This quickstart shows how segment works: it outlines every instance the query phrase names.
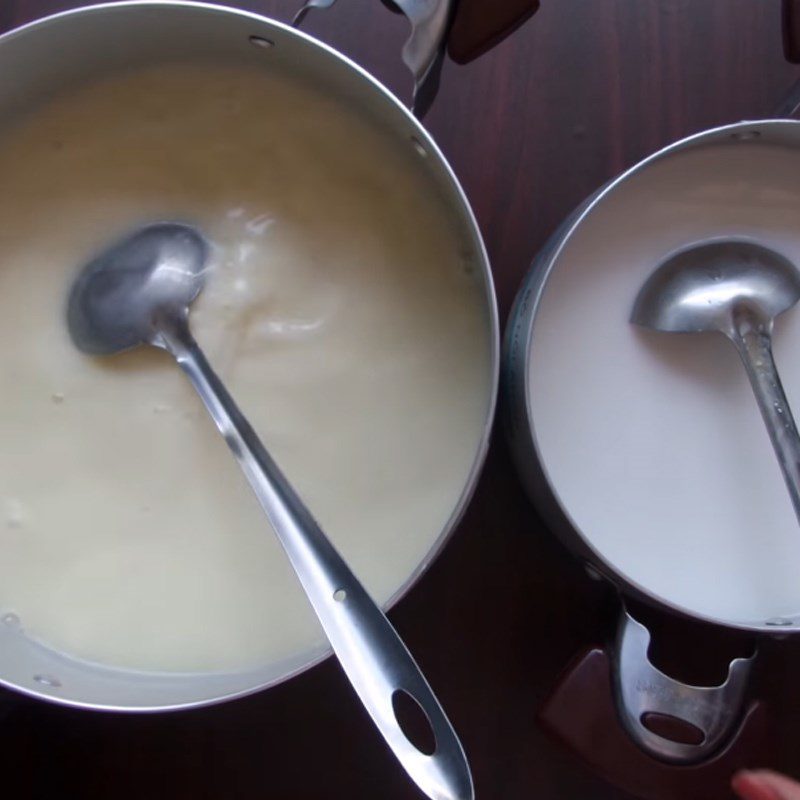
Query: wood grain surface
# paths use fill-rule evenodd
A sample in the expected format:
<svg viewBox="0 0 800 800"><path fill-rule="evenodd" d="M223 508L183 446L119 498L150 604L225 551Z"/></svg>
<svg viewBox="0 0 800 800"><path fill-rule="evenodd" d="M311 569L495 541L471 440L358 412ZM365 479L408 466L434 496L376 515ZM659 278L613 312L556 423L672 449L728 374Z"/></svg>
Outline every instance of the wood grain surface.
<svg viewBox="0 0 800 800"><path fill-rule="evenodd" d="M503 320L533 255L567 213L603 182L670 140L713 125L770 115L800 71L783 59L780 0L542 0L540 10L499 45L468 65L444 64L439 97L425 122L451 162L473 204L490 253ZM449 546L420 583L391 614L460 732L473 767L478 797L483 800L620 800L628 796L602 781L537 725L536 713L567 663L580 649L609 635L615 601L554 541L523 494L500 436L496 436L474 500ZM71 711L27 701L10 704L0 720L0 768L8 780L3 795L20 800L252 800L268 798L410 800L419 797L372 728L335 663L329 661L289 683L251 698L199 711L155 716L124 716ZM406 33L404 18L389 13L377 0L351 0L309 15L303 28L356 59L406 99L411 87L398 55ZM773 765L800 776L800 645L786 641L768 643L761 657L762 683L779 737ZM0 0L0 29L8 28L78 3L67 0ZM242 0L241 6L287 21L300 4L295 0ZM703 637L689 648L694 658L714 648ZM681 648L679 635L667 661Z"/></svg>

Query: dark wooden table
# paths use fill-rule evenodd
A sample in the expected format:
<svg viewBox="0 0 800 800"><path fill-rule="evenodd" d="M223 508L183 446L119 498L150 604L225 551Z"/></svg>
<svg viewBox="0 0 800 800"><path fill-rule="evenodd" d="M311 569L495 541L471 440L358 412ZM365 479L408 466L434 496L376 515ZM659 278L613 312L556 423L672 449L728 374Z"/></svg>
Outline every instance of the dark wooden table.
<svg viewBox="0 0 800 800"><path fill-rule="evenodd" d="M778 0L543 0L541 10L509 38L471 65L445 64L439 96L426 121L471 197L492 260L503 320L533 254L563 217L594 188L651 151L687 133L723 123L770 115L800 71L783 60ZM611 799L627 797L588 771L573 755L545 735L536 721L537 710L570 658L585 645L609 635L610 599L551 537L522 493L501 437L496 437L470 510L441 558L390 615L418 658L461 735L472 764L479 798ZM419 798L376 734L331 660L285 685L249 699L195 712L139 717L81 713L26 701L12 706L0 724L0 773L6 776L5 796L16 799L215 800L362 798ZM309 18L304 28L351 56L407 98L411 84L398 58L406 27L376 0L350 0ZM766 684L781 699L772 720L780 736L773 764L800 776L800 706L795 678L800 668L800 648L790 642L765 653ZM74 0L0 0L0 30L79 3ZM288 21L298 0L242 0L242 6Z"/></svg>

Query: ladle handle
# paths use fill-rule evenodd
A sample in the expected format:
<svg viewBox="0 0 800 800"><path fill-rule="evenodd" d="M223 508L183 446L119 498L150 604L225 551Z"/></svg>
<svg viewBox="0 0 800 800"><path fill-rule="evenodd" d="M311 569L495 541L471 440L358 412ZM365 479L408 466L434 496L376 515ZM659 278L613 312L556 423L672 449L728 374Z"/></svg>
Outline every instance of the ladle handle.
<svg viewBox="0 0 800 800"><path fill-rule="evenodd" d="M748 315L744 315L736 321L729 335L736 346L747 372L787 486L796 515L800 522L800 437L774 361L771 344L772 325L752 318Z"/></svg>
<svg viewBox="0 0 800 800"><path fill-rule="evenodd" d="M275 463L186 328L183 324L172 330L162 330L162 343L171 352L194 386L241 467L280 540L299 579L346 674L365 707L402 766L423 792L433 800L471 800L474 796L470 770L459 739L421 671L390 622L357 579L316 522L312 515ZM436 743L434 752L426 755L405 734L396 716L397 698L403 694L411 697L423 710Z"/></svg>

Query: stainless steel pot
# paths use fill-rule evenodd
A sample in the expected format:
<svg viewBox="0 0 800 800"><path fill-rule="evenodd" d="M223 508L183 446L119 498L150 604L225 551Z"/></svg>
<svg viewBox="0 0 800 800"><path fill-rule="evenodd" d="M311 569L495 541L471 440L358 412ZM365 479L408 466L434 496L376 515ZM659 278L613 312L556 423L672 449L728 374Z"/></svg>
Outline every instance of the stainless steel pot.
<svg viewBox="0 0 800 800"><path fill-rule="evenodd" d="M489 264L476 222L459 183L433 140L410 112L387 90L354 63L328 47L286 25L250 13L199 3L147 1L92 6L45 18L0 36L0 118L7 118L64 87L122 69L202 57L211 60L249 64L265 70L282 68L315 82L329 94L370 117L393 137L398 147L418 152L442 201L450 208L470 257L483 276L487 338L491 348L485 419L469 476L452 514L429 552L386 606L391 606L415 583L444 545L469 500L486 452L495 404L499 356L497 310ZM211 704L252 693L284 681L325 658L330 650L324 649L252 671L227 674L148 674L104 667L73 660L27 638L12 614L0 621L0 684L30 696L80 708L125 711L162 711Z"/></svg>
<svg viewBox="0 0 800 800"><path fill-rule="evenodd" d="M551 237L534 262L516 298L504 342L502 383L505 431L525 488L555 534L585 563L591 576L609 581L623 597L623 611L612 655L614 694L620 721L634 740L650 756L676 764L694 764L715 755L729 740L739 723L747 682L756 655L731 662L726 683L716 687L690 686L668 677L648 660L649 631L624 609L625 597L643 601L668 612L743 631L767 635L783 635L800 629L799 618L780 617L761 621L713 619L689 607L678 607L622 572L602 556L594 544L591 530L578 530L562 500L537 442L537 416L530 392L530 362L537 345L536 326L546 286L562 252L593 212L629 180L673 155L719 144L756 139L760 142L796 148L800 145L800 123L790 120L767 120L735 124L702 132L671 145L650 156L607 184L576 209ZM681 719L702 732L702 741L692 744L670 740L648 728L643 718L650 713Z"/></svg>

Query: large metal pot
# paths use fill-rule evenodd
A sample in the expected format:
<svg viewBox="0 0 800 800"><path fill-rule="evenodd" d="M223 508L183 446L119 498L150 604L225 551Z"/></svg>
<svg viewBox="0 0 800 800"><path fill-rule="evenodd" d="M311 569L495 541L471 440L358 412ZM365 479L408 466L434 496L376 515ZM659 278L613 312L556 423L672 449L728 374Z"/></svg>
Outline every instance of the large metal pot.
<svg viewBox="0 0 800 800"><path fill-rule="evenodd" d="M672 159L721 147L735 148L756 142L796 150L800 144L800 123L790 120L768 120L741 123L702 132L673 144L643 160L601 188L570 215L549 240L533 264L517 296L505 338L502 380L505 430L525 488L555 534L585 563L591 576L608 581L620 594L624 604L617 637L611 648L614 694L620 721L636 743L650 756L675 764L693 764L710 758L728 743L740 720L746 685L755 656L733 660L726 681L719 687L688 686L659 671L648 659L649 630L624 609L625 598L639 600L668 613L742 631L749 635L785 635L798 629L798 619L790 614L745 618L715 616L688 605L678 604L614 563L599 548L592 528L579 526L562 495L563 486L553 476L540 446L540 419L531 393L532 357L537 351L537 328L547 296L548 283L562 268L560 258L598 212L641 176ZM644 724L649 713L684 720L700 732L700 742L672 741ZM623 311L618 323L624 331L629 324ZM602 469L603 454L593 453L598 467ZM632 280L632 292L642 283L640 275ZM680 430L662 434L680 438ZM649 532L645 526L639 533L644 540ZM635 213L629 224L636 227Z"/></svg>
<svg viewBox="0 0 800 800"><path fill-rule="evenodd" d="M469 476L447 522L431 548L386 607L390 606L413 585L444 545L468 502L485 455L495 404L499 351L496 302L486 253L473 215L455 176L433 140L410 112L388 91L354 63L328 47L286 25L250 13L200 3L154 2L108 4L84 8L45 18L0 36L0 117L5 118L68 85L141 65L201 57L255 65L265 70L277 65L315 82L343 104L368 115L393 136L397 147L417 150L442 201L457 221L471 258L483 277L487 339L491 347L489 376L486 385L486 412ZM71 659L25 637L12 618L0 622L0 684L32 697L81 708L126 711L161 711L211 704L255 692L288 679L323 659L330 651L325 648L255 670L226 674L148 674L93 665Z"/></svg>

